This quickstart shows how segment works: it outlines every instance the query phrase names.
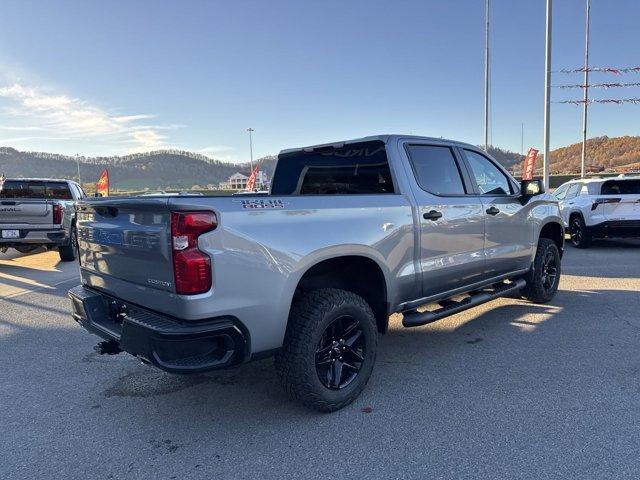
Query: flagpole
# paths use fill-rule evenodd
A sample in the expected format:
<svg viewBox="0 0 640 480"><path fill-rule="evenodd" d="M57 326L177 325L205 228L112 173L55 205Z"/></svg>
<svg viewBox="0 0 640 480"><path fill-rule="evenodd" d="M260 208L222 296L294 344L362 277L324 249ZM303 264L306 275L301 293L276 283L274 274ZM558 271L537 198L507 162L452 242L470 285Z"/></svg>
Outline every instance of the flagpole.
<svg viewBox="0 0 640 480"><path fill-rule="evenodd" d="M252 139L252 133L254 130L254 129L250 127L245 130L249 133L250 153L250 171L253 171L253 158Z"/></svg>
<svg viewBox="0 0 640 480"><path fill-rule="evenodd" d="M587 126L588 106L589 58L589 36L590 14L590 0L586 0L586 15L585 38L585 53L584 76L584 92L583 115L583 132L581 160L581 178L585 178L586 159L587 147L586 143L587 139Z"/></svg>
<svg viewBox="0 0 640 480"><path fill-rule="evenodd" d="M543 162L543 181L545 189L549 189L549 177L550 161L549 154L550 148L549 144L550 122L550 89L551 67L552 23L552 0L546 0L545 57L545 70L544 93L544 122L543 131L544 129L543 146L544 155Z"/></svg>

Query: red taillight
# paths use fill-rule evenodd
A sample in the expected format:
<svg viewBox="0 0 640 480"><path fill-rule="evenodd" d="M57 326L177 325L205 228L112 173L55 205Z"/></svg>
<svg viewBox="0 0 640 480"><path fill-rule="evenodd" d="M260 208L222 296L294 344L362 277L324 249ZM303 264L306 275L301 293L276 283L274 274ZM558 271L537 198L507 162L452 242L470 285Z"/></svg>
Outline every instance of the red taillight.
<svg viewBox="0 0 640 480"><path fill-rule="evenodd" d="M63 210L61 205L59 204L53 204L53 224L61 224L63 219Z"/></svg>
<svg viewBox="0 0 640 480"><path fill-rule="evenodd" d="M217 218L213 212L202 211L198 212L172 212L171 224L174 276L177 294L189 295L203 293L211 289L212 283L211 261L210 257L198 249L197 240L201 234L214 230L217 225Z"/></svg>

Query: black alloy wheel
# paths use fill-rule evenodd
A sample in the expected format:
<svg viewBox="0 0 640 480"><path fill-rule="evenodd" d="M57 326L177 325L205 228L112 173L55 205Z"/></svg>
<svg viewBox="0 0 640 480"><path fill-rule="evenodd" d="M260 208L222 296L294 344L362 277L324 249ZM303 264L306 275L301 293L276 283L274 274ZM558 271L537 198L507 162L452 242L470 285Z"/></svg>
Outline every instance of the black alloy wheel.
<svg viewBox="0 0 640 480"><path fill-rule="evenodd" d="M569 232L572 244L577 248L588 248L591 242L591 237L587 230L586 226L582 217L577 215L571 218L569 226Z"/></svg>
<svg viewBox="0 0 640 480"><path fill-rule="evenodd" d="M316 372L321 383L327 388L334 390L342 389L349 385L358 375L363 364L366 352L363 331L359 320L349 315L344 315L335 319L332 323L328 325L321 337L316 350L315 359Z"/></svg>
<svg viewBox="0 0 640 480"><path fill-rule="evenodd" d="M543 288L547 291L550 291L554 289L558 280L558 273L557 256L551 251L546 251L542 266L542 274L541 279Z"/></svg>
<svg viewBox="0 0 640 480"><path fill-rule="evenodd" d="M571 222L570 229L570 236L573 244L578 245L582 243L583 237L582 227L581 222L579 217L575 217Z"/></svg>

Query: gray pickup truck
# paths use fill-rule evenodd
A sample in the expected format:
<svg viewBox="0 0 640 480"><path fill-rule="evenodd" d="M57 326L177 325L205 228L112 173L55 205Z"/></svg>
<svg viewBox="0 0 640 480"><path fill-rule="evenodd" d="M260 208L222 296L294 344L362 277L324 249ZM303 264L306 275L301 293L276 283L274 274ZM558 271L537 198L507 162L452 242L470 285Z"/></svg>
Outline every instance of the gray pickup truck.
<svg viewBox="0 0 640 480"><path fill-rule="evenodd" d="M277 372L287 392L309 408L332 412L354 401L367 383L375 362L378 336L388 329L389 315L401 311L405 328L423 325L502 296L518 294L538 303L550 301L558 287L564 238L557 200L543 192L540 181L516 182L496 161L475 146L447 140L412 136L384 135L281 151L268 196L125 198L85 199L76 206L82 284L70 290L74 320L104 339L96 348L102 353L127 352L165 371L179 373L201 372L274 355Z"/></svg>
<svg viewBox="0 0 640 480"><path fill-rule="evenodd" d="M0 186L0 252L4 252L9 248L13 248L23 253L27 253L42 245L48 248L58 248L61 261L72 261L76 259L77 241L75 223L75 202L86 196L78 183L67 180L24 178L8 178Z"/></svg>

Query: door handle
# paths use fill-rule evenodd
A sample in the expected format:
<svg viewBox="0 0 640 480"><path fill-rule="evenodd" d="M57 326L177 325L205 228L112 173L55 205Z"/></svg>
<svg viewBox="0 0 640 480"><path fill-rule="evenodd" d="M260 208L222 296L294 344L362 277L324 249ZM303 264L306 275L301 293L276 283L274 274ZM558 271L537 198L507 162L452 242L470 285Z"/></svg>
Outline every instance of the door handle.
<svg viewBox="0 0 640 480"><path fill-rule="evenodd" d="M423 214L423 218L426 220L430 220L435 221L442 217L442 213L438 211L432 210Z"/></svg>
<svg viewBox="0 0 640 480"><path fill-rule="evenodd" d="M486 212L487 214L492 215L497 215L500 211L499 209L494 206L493 206L486 210Z"/></svg>

